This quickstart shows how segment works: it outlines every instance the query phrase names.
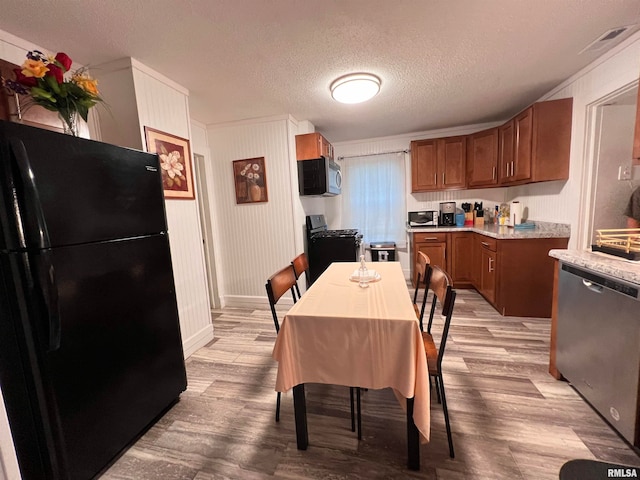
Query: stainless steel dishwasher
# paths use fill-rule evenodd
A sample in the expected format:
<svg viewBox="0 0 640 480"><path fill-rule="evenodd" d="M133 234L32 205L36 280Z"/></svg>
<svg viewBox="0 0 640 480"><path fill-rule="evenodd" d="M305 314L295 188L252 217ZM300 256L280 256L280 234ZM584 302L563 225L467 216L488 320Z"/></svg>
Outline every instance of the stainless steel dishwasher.
<svg viewBox="0 0 640 480"><path fill-rule="evenodd" d="M638 397L640 366L640 310L639 295L640 285L635 285L585 269L562 263L559 277L556 363L559 371L602 417L630 443L640 447L639 435Z"/></svg>

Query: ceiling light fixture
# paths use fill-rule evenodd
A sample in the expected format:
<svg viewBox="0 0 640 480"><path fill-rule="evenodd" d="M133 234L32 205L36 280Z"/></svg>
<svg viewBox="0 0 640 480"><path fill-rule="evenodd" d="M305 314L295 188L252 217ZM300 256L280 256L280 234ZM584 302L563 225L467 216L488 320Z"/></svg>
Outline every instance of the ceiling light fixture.
<svg viewBox="0 0 640 480"><path fill-rule="evenodd" d="M374 97L380 91L380 79L375 75L363 73L351 74L339 78L332 83L330 87L332 97L336 100L342 103L352 104L364 102Z"/></svg>

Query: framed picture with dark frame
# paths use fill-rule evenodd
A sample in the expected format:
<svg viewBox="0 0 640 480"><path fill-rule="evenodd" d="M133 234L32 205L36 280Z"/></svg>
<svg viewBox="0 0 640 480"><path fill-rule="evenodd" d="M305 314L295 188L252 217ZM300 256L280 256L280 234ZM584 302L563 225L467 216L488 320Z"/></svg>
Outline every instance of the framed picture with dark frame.
<svg viewBox="0 0 640 480"><path fill-rule="evenodd" d="M166 199L195 199L195 194L193 182L192 163L189 140L145 126L144 128L148 153L157 153L160 158L160 164L164 194Z"/></svg>
<svg viewBox="0 0 640 480"><path fill-rule="evenodd" d="M253 158L233 161L233 168L235 187L236 203L241 204L267 202L268 198L265 161L264 157Z"/></svg>

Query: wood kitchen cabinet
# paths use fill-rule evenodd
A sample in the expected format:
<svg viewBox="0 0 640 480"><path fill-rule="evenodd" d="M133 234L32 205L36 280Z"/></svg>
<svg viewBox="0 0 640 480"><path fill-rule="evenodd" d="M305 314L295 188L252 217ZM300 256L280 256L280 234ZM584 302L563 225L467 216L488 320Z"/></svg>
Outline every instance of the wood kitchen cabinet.
<svg viewBox="0 0 640 480"><path fill-rule="evenodd" d="M532 239L519 239L495 240L495 259L490 261L492 251L488 247L486 255L487 281L491 283L491 274L495 274L495 296L492 300L490 287L485 298L503 315L551 318L553 289L554 259L548 256L549 249L566 249L568 244L568 238L534 238Z"/></svg>
<svg viewBox="0 0 640 480"><path fill-rule="evenodd" d="M411 141L412 193L454 189L508 186L528 183L568 179L569 172L573 98L567 98L535 103L501 126L464 136ZM638 120L636 126L635 157L640 165L640 99L639 95Z"/></svg>
<svg viewBox="0 0 640 480"><path fill-rule="evenodd" d="M499 151L500 185L509 185L536 182L568 179L569 175L570 151L573 98L561 99L536 103L499 128Z"/></svg>
<svg viewBox="0 0 640 480"><path fill-rule="evenodd" d="M637 106L636 113L635 130L633 148L633 165L640 165L640 89L639 87L638 92Z"/></svg>
<svg viewBox="0 0 640 480"><path fill-rule="evenodd" d="M460 189L465 188L466 184L466 136L461 136L435 139L411 141L412 192L418 192L439 190Z"/></svg>
<svg viewBox="0 0 640 480"><path fill-rule="evenodd" d="M314 132L295 136L296 144L296 156L297 160L305 160L316 159L322 157L333 159L334 158L333 147L320 133Z"/></svg>
<svg viewBox="0 0 640 480"><path fill-rule="evenodd" d="M467 169L467 185L469 188L476 187L496 186L498 182L498 128L493 128L484 131L469 135L467 139L467 157L466 161Z"/></svg>
<svg viewBox="0 0 640 480"><path fill-rule="evenodd" d="M477 245L478 258L475 260L479 262L477 266L477 281L476 288L491 304L495 305L496 301L496 287L497 283L496 266L497 255L496 251L497 247L497 240L483 235L476 235L474 239Z"/></svg>
<svg viewBox="0 0 640 480"><path fill-rule="evenodd" d="M451 232L449 236L448 246L450 251L450 274L454 282L454 288L472 288L474 284L473 278L474 274L474 233L470 232Z"/></svg>
<svg viewBox="0 0 640 480"><path fill-rule="evenodd" d="M469 231L440 233L425 232L413 232L410 238L410 249L412 253L411 276L414 287L416 278L415 266L419 250L428 255L432 264L442 267L451 275L455 288L474 288L502 315L525 317L550 317L552 308L554 261L547 253L552 249L566 249L569 238L532 238L498 239L482 234Z"/></svg>
<svg viewBox="0 0 640 480"><path fill-rule="evenodd" d="M515 130L514 120L513 119L498 128L499 136L498 158L499 182L501 185L509 182L510 170L511 166L514 162Z"/></svg>
<svg viewBox="0 0 640 480"><path fill-rule="evenodd" d="M431 265L438 265L449 273L449 268L447 264L447 251L448 233L441 233L421 232L419 233L413 233L410 238L410 248L413 260L410 267L412 283L415 287L417 273L415 270L415 265L417 262L418 252L423 252L429 257Z"/></svg>
<svg viewBox="0 0 640 480"><path fill-rule="evenodd" d="M503 131L503 137L501 141L502 151L500 168L501 170L501 182L510 184L523 182L531 179L533 119L533 107L530 107L510 121Z"/></svg>

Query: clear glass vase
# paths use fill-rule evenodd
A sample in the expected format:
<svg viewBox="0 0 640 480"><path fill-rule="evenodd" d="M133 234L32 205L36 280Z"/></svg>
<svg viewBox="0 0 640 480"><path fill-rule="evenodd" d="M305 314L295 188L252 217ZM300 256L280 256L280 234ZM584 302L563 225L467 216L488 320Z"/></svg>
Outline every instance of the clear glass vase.
<svg viewBox="0 0 640 480"><path fill-rule="evenodd" d="M78 112L74 111L58 111L58 115L62 122L63 132L68 135L77 136L79 135L79 129L80 121Z"/></svg>

